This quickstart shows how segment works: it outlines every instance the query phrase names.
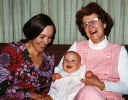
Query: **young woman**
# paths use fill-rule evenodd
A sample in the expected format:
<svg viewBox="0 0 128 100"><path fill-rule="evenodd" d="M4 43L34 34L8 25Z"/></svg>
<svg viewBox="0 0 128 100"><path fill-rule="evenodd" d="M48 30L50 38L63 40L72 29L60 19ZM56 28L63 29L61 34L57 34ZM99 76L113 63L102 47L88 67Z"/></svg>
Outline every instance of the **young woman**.
<svg viewBox="0 0 128 100"><path fill-rule="evenodd" d="M56 32L55 26L53 22L50 17L44 14L38 14L33 17L27 22L25 24L23 28L23 32L26 38L18 42L14 42L10 43L3 49L1 54L0 55L0 73L3 73L0 75L0 79L4 79L0 81L1 85L4 81L5 84L6 82L7 88L4 93L0 97L3 100L21 100L25 99L30 100L28 99L41 100L45 100L45 98L47 98L46 100L51 100L51 99L47 94L49 90L51 83L51 78L53 73L54 65L54 59L46 53L44 51L48 44L51 43L54 38L54 36Z"/></svg>

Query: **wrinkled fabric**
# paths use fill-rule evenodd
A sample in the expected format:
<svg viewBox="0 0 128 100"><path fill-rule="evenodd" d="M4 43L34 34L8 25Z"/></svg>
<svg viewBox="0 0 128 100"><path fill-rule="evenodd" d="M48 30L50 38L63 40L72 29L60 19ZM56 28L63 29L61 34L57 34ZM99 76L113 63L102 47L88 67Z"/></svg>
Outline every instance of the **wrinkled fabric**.
<svg viewBox="0 0 128 100"><path fill-rule="evenodd" d="M22 100L25 98L30 98L31 96L31 92L34 92L42 94L48 93L51 83L51 78L53 73L54 67L54 59L46 53L42 52L43 56L43 60L41 65L37 68L33 63L30 57L29 58L29 53L26 48L25 44L24 44L20 42L13 42L9 44L3 49L1 54L0 55L0 79L2 79L0 82L0 84L4 85L2 84L7 80L6 87L7 85L5 93L0 96L1 99L8 100ZM1 86L0 88L3 90Z"/></svg>
<svg viewBox="0 0 128 100"><path fill-rule="evenodd" d="M78 68L78 70L74 72L69 74L70 73L65 72L64 70L60 72L59 72L62 76L62 78L61 79L57 79L54 83L53 81L52 84L50 88L49 94L53 99L54 100L73 100L76 95L83 86L85 86L84 83L83 84L80 80L84 78L85 80L85 74L86 68L85 66L81 66L79 70ZM56 67L55 72L57 69Z"/></svg>
<svg viewBox="0 0 128 100"><path fill-rule="evenodd" d="M85 87L81 89L77 95L74 100L106 100L104 93L100 91L97 87L93 86L85 86Z"/></svg>

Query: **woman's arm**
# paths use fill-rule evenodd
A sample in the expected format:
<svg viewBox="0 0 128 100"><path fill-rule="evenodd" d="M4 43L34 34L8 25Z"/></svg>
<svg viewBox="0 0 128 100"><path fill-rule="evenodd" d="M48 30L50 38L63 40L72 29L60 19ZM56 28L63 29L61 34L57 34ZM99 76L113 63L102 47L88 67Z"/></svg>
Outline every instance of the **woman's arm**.
<svg viewBox="0 0 128 100"><path fill-rule="evenodd" d="M10 72L9 73L8 67L10 63L11 56L8 52L4 51L2 51L0 55L0 83L1 83L9 78L8 77L8 76Z"/></svg>
<svg viewBox="0 0 128 100"><path fill-rule="evenodd" d="M85 75L85 79L82 79L81 82L82 82L86 85L90 85L98 87L100 90L104 90L105 86L104 82L99 79L93 72L89 71L87 71Z"/></svg>
<svg viewBox="0 0 128 100"><path fill-rule="evenodd" d="M107 90L117 92L123 94L128 94L128 54L125 48L123 47L122 46L120 53L118 66L118 70L120 79L120 81L116 83L112 82L104 82L105 84L105 90Z"/></svg>
<svg viewBox="0 0 128 100"><path fill-rule="evenodd" d="M10 91L9 89L8 87L10 86L13 87L15 86L13 83L14 78L13 75L12 75L10 70L16 69L13 67L13 68L8 66L12 65L11 64L14 57L14 55L12 54L16 53L16 49L10 47L12 46L9 44L3 49L2 50L0 56L0 86L1 90L0 91L2 91L2 95L4 96L4 99L11 97L10 98L12 97L10 96L8 97L3 95L5 95L6 92L7 94L8 89L10 92L10 94L14 94L13 93L10 88ZM12 96L14 99L14 95L12 95ZM1 92L0 94L1 96Z"/></svg>

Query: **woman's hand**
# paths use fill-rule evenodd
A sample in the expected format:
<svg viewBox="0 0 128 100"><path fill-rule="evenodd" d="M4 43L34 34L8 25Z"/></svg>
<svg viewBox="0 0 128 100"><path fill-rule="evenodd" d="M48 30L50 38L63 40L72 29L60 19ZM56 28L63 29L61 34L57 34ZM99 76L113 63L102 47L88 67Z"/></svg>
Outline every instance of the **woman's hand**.
<svg viewBox="0 0 128 100"><path fill-rule="evenodd" d="M44 100L54 100L50 97L52 96L46 95L44 98Z"/></svg>
<svg viewBox="0 0 128 100"><path fill-rule="evenodd" d="M94 74L90 71L86 72L85 78L86 76L85 80L80 80L84 83L86 84L84 85L92 85L97 87L102 90L104 90L105 86L104 82L103 82Z"/></svg>
<svg viewBox="0 0 128 100"><path fill-rule="evenodd" d="M54 100L50 97L52 96L46 95L41 95L36 93L32 93L31 99L34 100Z"/></svg>
<svg viewBox="0 0 128 100"><path fill-rule="evenodd" d="M41 95L36 93L32 93L31 99L34 100L42 100L42 96Z"/></svg>
<svg viewBox="0 0 128 100"><path fill-rule="evenodd" d="M49 95L44 95L46 96L41 96L43 97L39 100L53 100L51 96Z"/></svg>

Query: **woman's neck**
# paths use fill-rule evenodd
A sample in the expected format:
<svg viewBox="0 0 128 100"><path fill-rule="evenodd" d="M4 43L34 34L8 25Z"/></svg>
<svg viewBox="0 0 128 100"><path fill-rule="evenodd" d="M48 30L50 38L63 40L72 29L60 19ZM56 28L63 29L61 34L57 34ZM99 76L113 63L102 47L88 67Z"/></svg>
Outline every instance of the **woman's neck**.
<svg viewBox="0 0 128 100"><path fill-rule="evenodd" d="M28 51L30 55L34 55L37 56L42 55L42 52L38 52L33 46L31 42L32 41L28 42L25 44Z"/></svg>
<svg viewBox="0 0 128 100"><path fill-rule="evenodd" d="M106 37L105 38L105 39L100 42L96 44L94 44L90 39L89 42L89 47L93 49L102 49L106 47L108 43L108 41Z"/></svg>

